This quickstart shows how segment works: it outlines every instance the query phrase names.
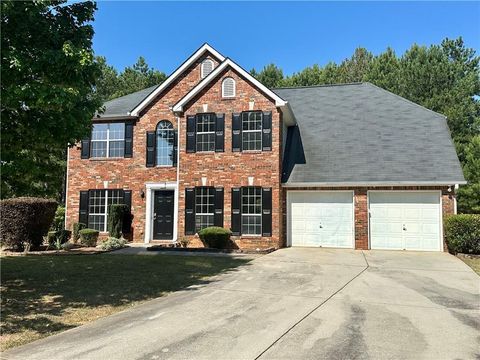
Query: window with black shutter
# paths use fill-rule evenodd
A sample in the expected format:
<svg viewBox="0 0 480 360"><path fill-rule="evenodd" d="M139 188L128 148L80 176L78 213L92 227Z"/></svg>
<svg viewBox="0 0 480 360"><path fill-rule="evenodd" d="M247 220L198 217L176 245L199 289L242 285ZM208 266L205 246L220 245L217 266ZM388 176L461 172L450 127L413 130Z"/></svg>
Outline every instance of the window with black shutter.
<svg viewBox="0 0 480 360"><path fill-rule="evenodd" d="M232 234L237 236L241 235L250 236L271 236L272 232L272 189L259 187L249 186L250 187L232 188L231 211L231 228Z"/></svg>
<svg viewBox="0 0 480 360"><path fill-rule="evenodd" d="M232 147L233 151L268 151L272 150L272 112L252 111L246 111L239 114L233 114L232 123L233 134L232 135Z"/></svg>
<svg viewBox="0 0 480 360"><path fill-rule="evenodd" d="M185 235L191 235L195 234L195 188L186 188L185 191Z"/></svg>
<svg viewBox="0 0 480 360"><path fill-rule="evenodd" d="M194 153L196 149L196 119L194 115L188 115L187 118L187 122L186 137L187 135L186 144L186 152L189 153Z"/></svg>
<svg viewBox="0 0 480 360"><path fill-rule="evenodd" d="M146 134L146 167L154 167L156 159L155 159L156 137L156 132L154 131L147 131Z"/></svg>

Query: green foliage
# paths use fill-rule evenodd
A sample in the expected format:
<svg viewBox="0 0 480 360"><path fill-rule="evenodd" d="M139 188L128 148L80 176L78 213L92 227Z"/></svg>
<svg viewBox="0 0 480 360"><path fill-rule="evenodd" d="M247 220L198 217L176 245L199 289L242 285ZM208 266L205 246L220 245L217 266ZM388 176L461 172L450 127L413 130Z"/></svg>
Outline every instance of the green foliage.
<svg viewBox="0 0 480 360"><path fill-rule="evenodd" d="M79 231L81 244L86 246L93 247L97 245L98 235L99 237L99 232L98 230L86 228Z"/></svg>
<svg viewBox="0 0 480 360"><path fill-rule="evenodd" d="M69 144L73 144L88 134L91 126L91 119L101 103L94 91L94 85L99 74L99 67L94 60L92 46L93 29L91 23L97 5L91 1L68 3L64 0L30 2L10 1L1 1L1 47L2 51L1 62L1 112L2 116L1 127L2 138L1 147L2 158L1 167L2 176L1 185L2 198L30 195L58 197L62 188L65 165L66 149Z"/></svg>
<svg viewBox="0 0 480 360"><path fill-rule="evenodd" d="M84 229L87 227L86 224L82 223L74 223L73 226L73 241L75 245L78 241L80 237L80 230Z"/></svg>
<svg viewBox="0 0 480 360"><path fill-rule="evenodd" d="M121 204L111 204L108 208L107 230L111 237L118 238L122 235L123 223L127 213L129 212L128 206Z"/></svg>
<svg viewBox="0 0 480 360"><path fill-rule="evenodd" d="M16 250L28 250L31 248L36 248L42 244L43 236L46 235L51 224L57 207L57 202L50 199L19 197L0 201L0 242L2 246L6 246Z"/></svg>
<svg viewBox="0 0 480 360"><path fill-rule="evenodd" d="M137 61L133 66L125 68L123 72L119 73L111 66L107 64L105 57L97 57L96 59L101 69L101 75L97 84L97 94L105 101L135 92L152 86L161 84L167 77L164 73L149 67L144 58L140 56Z"/></svg>
<svg viewBox="0 0 480 360"><path fill-rule="evenodd" d="M65 207L60 205L57 208L52 224L50 228L52 231L56 231L63 230L65 226Z"/></svg>
<svg viewBox="0 0 480 360"><path fill-rule="evenodd" d="M258 74L255 69L252 69L250 73L258 79L261 83L269 88L274 88L282 86L282 81L284 77L283 75L283 71L274 64L269 64L262 69Z"/></svg>
<svg viewBox="0 0 480 360"><path fill-rule="evenodd" d="M49 231L47 235L47 240L49 248L52 247L58 250L62 249L62 245L68 242L71 237L72 233L71 231L63 229L55 231Z"/></svg>
<svg viewBox="0 0 480 360"><path fill-rule="evenodd" d="M449 251L455 254L457 253L474 254L480 255L480 214L460 214L458 215L452 215L447 217L444 222L445 236Z"/></svg>
<svg viewBox="0 0 480 360"><path fill-rule="evenodd" d="M220 227L208 227L199 231L198 235L206 247L220 249L224 249L228 248L232 245L230 239L231 235L231 231L227 229Z"/></svg>
<svg viewBox="0 0 480 360"><path fill-rule="evenodd" d="M127 242L125 239L121 238L109 237L108 239L102 242L101 246L102 250L108 251L122 248L126 246Z"/></svg>
<svg viewBox="0 0 480 360"><path fill-rule="evenodd" d="M458 210L463 213L480 213L480 135L473 137L470 143L465 147L465 159L463 165L463 171L465 176L470 183L459 188L457 197L458 203Z"/></svg>

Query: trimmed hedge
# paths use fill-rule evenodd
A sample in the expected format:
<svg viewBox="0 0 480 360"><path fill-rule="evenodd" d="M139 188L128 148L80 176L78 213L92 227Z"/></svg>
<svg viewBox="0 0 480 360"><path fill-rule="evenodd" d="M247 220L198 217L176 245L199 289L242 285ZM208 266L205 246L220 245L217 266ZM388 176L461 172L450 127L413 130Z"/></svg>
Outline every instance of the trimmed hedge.
<svg viewBox="0 0 480 360"><path fill-rule="evenodd" d="M108 208L107 231L109 232L110 236L116 238L120 238L122 234L124 220L126 216L129 211L127 205L121 204L111 204Z"/></svg>
<svg viewBox="0 0 480 360"><path fill-rule="evenodd" d="M225 249L230 248L232 244L230 238L232 234L230 230L220 227L208 227L199 231L198 235L205 246L211 248L221 249Z"/></svg>
<svg viewBox="0 0 480 360"><path fill-rule="evenodd" d="M31 248L37 248L43 243L43 238L47 233L51 225L58 205L56 201L52 199L37 198L31 197L21 197L17 198L13 198L0 201L0 241L1 245L17 250L28 250Z"/></svg>
<svg viewBox="0 0 480 360"><path fill-rule="evenodd" d="M86 228L79 231L81 244L85 245L86 246L93 247L97 245L97 241L99 236L99 232L98 230Z"/></svg>
<svg viewBox="0 0 480 360"><path fill-rule="evenodd" d="M456 215L451 215L446 218L444 222L444 229L445 237L449 251L454 254L458 253L473 254L480 255L480 214L460 214Z"/></svg>
<svg viewBox="0 0 480 360"><path fill-rule="evenodd" d="M86 228L87 227L86 224L82 223L74 223L73 226L73 242L76 244L80 238L80 236L79 231Z"/></svg>
<svg viewBox="0 0 480 360"><path fill-rule="evenodd" d="M71 237L72 233L72 232L68 230L62 229L63 230L53 231L49 231L47 236L48 246L50 247L54 247L58 250L61 249L61 245L62 245L68 242Z"/></svg>

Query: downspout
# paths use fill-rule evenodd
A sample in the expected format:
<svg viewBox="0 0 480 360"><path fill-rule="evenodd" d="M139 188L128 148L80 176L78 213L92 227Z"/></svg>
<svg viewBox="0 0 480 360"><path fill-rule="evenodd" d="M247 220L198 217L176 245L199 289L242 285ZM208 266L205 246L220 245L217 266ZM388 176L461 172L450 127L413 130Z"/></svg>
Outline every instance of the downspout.
<svg viewBox="0 0 480 360"><path fill-rule="evenodd" d="M67 229L67 224L68 204L68 199L69 199L68 195L68 191L69 181L68 183L69 177L69 153L70 147L67 147L67 155L66 174L65 194L65 211L64 228Z"/></svg>
<svg viewBox="0 0 480 360"><path fill-rule="evenodd" d="M177 170L176 189L177 187L176 196L177 209L176 220L176 239L173 241L178 243L179 223L179 218L180 220L179 211L180 186L179 182L180 178L179 172L180 164L180 152L181 126L180 117L176 115L177 127L177 155L176 153L177 159Z"/></svg>

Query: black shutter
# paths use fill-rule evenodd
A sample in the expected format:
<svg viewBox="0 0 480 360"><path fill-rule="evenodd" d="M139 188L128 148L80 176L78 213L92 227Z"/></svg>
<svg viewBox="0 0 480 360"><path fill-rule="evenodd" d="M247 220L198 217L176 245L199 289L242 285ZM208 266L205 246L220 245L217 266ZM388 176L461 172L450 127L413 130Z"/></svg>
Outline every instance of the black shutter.
<svg viewBox="0 0 480 360"><path fill-rule="evenodd" d="M189 153L194 153L196 148L196 118L194 115L191 115L187 116L187 131L186 148L186 152Z"/></svg>
<svg viewBox="0 0 480 360"><path fill-rule="evenodd" d="M125 136L124 153L124 157L127 158L131 158L133 154L133 123L129 122L128 121L125 125Z"/></svg>
<svg viewBox="0 0 480 360"><path fill-rule="evenodd" d="M88 226L88 215L89 195L89 191L80 191L79 210L79 222L85 224L85 226Z"/></svg>
<svg viewBox="0 0 480 360"><path fill-rule="evenodd" d="M173 166L177 166L177 162L178 144L178 131L176 130L174 130L174 138L172 158Z"/></svg>
<svg viewBox="0 0 480 360"><path fill-rule="evenodd" d="M146 134L146 166L149 167L154 167L155 165L155 154L156 132L154 131L147 131Z"/></svg>
<svg viewBox="0 0 480 360"><path fill-rule="evenodd" d="M214 209L214 226L223 227L224 213L224 189L222 188L215 188Z"/></svg>
<svg viewBox="0 0 480 360"><path fill-rule="evenodd" d="M81 141L81 157L82 159L86 159L90 157L90 138L86 138Z"/></svg>
<svg viewBox="0 0 480 360"><path fill-rule="evenodd" d="M216 114L216 126L215 147L215 151L218 152L224 152L224 131L225 123L224 118L225 120L225 114Z"/></svg>
<svg viewBox="0 0 480 360"><path fill-rule="evenodd" d="M132 216L132 212L131 208L132 204L132 191L130 190L124 190L123 193L123 202L127 207L129 211L125 214L125 216L123 220L123 224L122 233L124 234L128 234L131 232Z"/></svg>
<svg viewBox="0 0 480 360"><path fill-rule="evenodd" d="M272 188L262 188L262 236L272 236Z"/></svg>
<svg viewBox="0 0 480 360"><path fill-rule="evenodd" d="M262 134L262 150L265 151L271 151L272 149L272 112L263 112Z"/></svg>
<svg viewBox="0 0 480 360"><path fill-rule="evenodd" d="M232 188L231 201L231 230L233 235L237 236L241 234L241 188Z"/></svg>
<svg viewBox="0 0 480 360"><path fill-rule="evenodd" d="M191 235L195 234L195 188L186 188L185 191L185 235Z"/></svg>
<svg viewBox="0 0 480 360"><path fill-rule="evenodd" d="M238 152L242 150L242 136L241 131L242 125L241 114L239 113L233 113L232 116L232 151L234 152Z"/></svg>

